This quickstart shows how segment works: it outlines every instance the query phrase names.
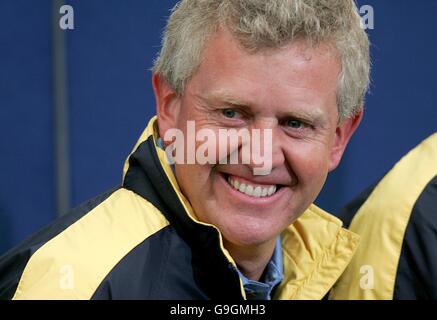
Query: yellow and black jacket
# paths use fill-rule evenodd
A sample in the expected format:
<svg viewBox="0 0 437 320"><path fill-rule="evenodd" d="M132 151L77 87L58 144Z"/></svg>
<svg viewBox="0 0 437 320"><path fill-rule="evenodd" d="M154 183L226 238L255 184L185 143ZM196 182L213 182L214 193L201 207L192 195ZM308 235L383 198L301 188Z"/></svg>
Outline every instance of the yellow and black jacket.
<svg viewBox="0 0 437 320"><path fill-rule="evenodd" d="M334 299L437 299L437 133L424 141L399 161L383 179L366 191L348 206L340 216L346 225L350 225L350 230L360 235L360 245L351 263L329 296Z"/></svg>
<svg viewBox="0 0 437 320"><path fill-rule="evenodd" d="M155 144L158 138L156 118L153 118L126 162L121 186L91 200L64 216L0 258L0 299L209 299L222 298L240 300L246 297L233 259L223 246L221 234L214 226L199 222L196 218L189 203L181 193L171 169L165 158L165 152ZM274 299L322 299L338 279L352 258L358 243L358 236L342 228L342 222L313 205L281 235L284 265L284 279L275 292Z"/></svg>

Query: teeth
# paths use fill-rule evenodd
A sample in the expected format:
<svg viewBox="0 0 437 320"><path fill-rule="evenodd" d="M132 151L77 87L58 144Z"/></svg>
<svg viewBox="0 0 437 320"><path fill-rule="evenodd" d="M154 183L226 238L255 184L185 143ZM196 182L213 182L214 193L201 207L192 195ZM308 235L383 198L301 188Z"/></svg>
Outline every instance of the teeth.
<svg viewBox="0 0 437 320"><path fill-rule="evenodd" d="M273 195L276 191L277 187L274 185L264 187L258 186L253 186L248 184L242 183L240 185L240 182L231 178L232 177L228 177L228 182L232 187L240 192L250 196L258 198L260 197L264 197Z"/></svg>
<svg viewBox="0 0 437 320"><path fill-rule="evenodd" d="M253 192L253 196L256 197L260 197L261 195L261 187L259 186L255 188Z"/></svg>
<svg viewBox="0 0 437 320"><path fill-rule="evenodd" d="M238 181L234 180L234 184L233 185L235 189L239 190L240 186L240 183Z"/></svg>
<svg viewBox="0 0 437 320"><path fill-rule="evenodd" d="M271 196L274 192L275 194L276 189L276 186L271 186L269 189L267 194L269 195L267 196Z"/></svg>
<svg viewBox="0 0 437 320"><path fill-rule="evenodd" d="M247 195L252 196L253 196L253 193L254 189L252 185L247 185L245 192Z"/></svg>
<svg viewBox="0 0 437 320"><path fill-rule="evenodd" d="M262 192L261 196L263 197L267 196L268 192L268 189L266 188L262 188Z"/></svg>
<svg viewBox="0 0 437 320"><path fill-rule="evenodd" d="M238 190L243 193L245 193L246 187L247 186L243 183L244 184L241 184Z"/></svg>

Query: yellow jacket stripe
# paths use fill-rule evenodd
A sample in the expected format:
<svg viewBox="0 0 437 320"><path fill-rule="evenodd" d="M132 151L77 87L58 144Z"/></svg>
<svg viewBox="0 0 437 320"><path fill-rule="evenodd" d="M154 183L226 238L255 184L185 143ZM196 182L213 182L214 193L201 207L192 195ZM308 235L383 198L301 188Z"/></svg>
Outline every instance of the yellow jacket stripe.
<svg viewBox="0 0 437 320"><path fill-rule="evenodd" d="M122 258L140 243L166 226L168 222L158 210L143 198L128 190L120 189L114 193L106 200L54 238L49 241L33 254L25 268L13 299L90 299L105 277Z"/></svg>
<svg viewBox="0 0 437 320"><path fill-rule="evenodd" d="M359 243L359 236L347 230L342 228L342 222L338 219L322 210L315 205L311 205L299 219L282 234L282 242L285 279L277 291L276 299L307 300L319 300L325 297L333 285L338 279L352 258Z"/></svg>

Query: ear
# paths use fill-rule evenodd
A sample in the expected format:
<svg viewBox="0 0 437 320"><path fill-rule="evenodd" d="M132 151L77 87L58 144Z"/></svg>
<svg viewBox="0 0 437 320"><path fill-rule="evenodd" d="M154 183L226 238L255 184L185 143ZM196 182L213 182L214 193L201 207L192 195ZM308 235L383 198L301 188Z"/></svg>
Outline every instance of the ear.
<svg viewBox="0 0 437 320"><path fill-rule="evenodd" d="M329 165L329 171L334 170L339 164L348 143L353 134L358 127L362 119L363 115L363 111L360 111L355 117L346 119L341 122L336 129L335 138L333 146L331 150L330 160Z"/></svg>
<svg viewBox="0 0 437 320"><path fill-rule="evenodd" d="M152 78L152 83L155 95L157 116L158 117L159 133L160 137L164 137L166 131L172 128L176 128L180 110L180 98L172 88L168 84L166 80L159 75L155 73Z"/></svg>

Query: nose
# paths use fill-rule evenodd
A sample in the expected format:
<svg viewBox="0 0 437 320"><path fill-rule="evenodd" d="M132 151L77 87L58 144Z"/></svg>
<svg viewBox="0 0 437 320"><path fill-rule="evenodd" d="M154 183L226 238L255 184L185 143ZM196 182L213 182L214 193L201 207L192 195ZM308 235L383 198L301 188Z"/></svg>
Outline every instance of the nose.
<svg viewBox="0 0 437 320"><path fill-rule="evenodd" d="M283 150L281 144L280 133L280 129L276 120L270 119L263 119L253 124L250 129L251 144L250 153L250 162L246 165L250 168L254 175L266 175L270 174L272 170L283 165L285 161Z"/></svg>

